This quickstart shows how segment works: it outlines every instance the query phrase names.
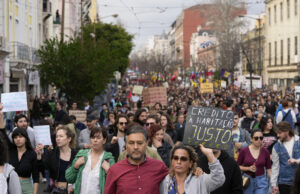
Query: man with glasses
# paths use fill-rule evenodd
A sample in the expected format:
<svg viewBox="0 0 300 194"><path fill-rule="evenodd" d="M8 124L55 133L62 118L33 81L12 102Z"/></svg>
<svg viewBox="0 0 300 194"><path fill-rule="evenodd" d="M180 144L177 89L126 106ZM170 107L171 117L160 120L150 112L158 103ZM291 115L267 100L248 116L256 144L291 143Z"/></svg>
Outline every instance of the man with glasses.
<svg viewBox="0 0 300 194"><path fill-rule="evenodd" d="M123 150L125 146L125 140L126 126L128 123L128 119L126 115L121 115L117 117L115 126L116 125L114 133L108 136L108 138L106 146L106 150L109 152L111 152L115 159L115 161L117 161L120 154Z"/></svg>
<svg viewBox="0 0 300 194"><path fill-rule="evenodd" d="M149 115L146 120L146 126L147 132L149 132L150 126L156 124L156 125L160 125L160 119L155 115ZM163 136L164 141L168 143L173 147L174 145L174 143L171 137L166 133L164 133L164 138Z"/></svg>

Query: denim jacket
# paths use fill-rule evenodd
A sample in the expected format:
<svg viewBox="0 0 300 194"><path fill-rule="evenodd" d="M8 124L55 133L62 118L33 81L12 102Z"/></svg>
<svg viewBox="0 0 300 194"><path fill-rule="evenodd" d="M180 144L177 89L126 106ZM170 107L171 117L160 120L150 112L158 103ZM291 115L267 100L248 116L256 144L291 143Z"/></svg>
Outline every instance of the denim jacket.
<svg viewBox="0 0 300 194"><path fill-rule="evenodd" d="M297 167L300 162L300 143L299 136L295 135L294 137L295 141L293 146L292 157L293 158L297 160L297 164L288 164L288 160L290 159L288 152L282 142L277 142L274 146L272 152L272 159L273 163L272 170L272 175L271 182L272 186L275 186L279 184L292 185Z"/></svg>

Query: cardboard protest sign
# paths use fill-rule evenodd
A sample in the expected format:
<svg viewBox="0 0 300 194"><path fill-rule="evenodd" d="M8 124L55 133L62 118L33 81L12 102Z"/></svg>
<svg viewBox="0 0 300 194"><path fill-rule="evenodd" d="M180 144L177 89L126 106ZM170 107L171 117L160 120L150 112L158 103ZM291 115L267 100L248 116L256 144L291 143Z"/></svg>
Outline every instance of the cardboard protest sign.
<svg viewBox="0 0 300 194"><path fill-rule="evenodd" d="M27 111L28 109L27 103L27 99L26 92L14 92L10 93L2 93L1 96L1 101L3 105L3 109L2 112L6 112L21 111Z"/></svg>
<svg viewBox="0 0 300 194"><path fill-rule="evenodd" d="M200 92L203 93L213 93L214 92L213 83L201 83L200 86Z"/></svg>
<svg viewBox="0 0 300 194"><path fill-rule="evenodd" d="M35 126L33 127L34 131L35 138L37 143L40 143L44 145L52 145L50 133L50 126L48 125L44 125L40 126Z"/></svg>
<svg viewBox="0 0 300 194"><path fill-rule="evenodd" d="M143 86L134 86L132 93L140 95L142 95L143 91Z"/></svg>
<svg viewBox="0 0 300 194"><path fill-rule="evenodd" d="M143 94L143 100L144 106L152 106L156 103L158 102L165 106L167 105L167 89L164 87L154 87L152 88L148 88L144 89Z"/></svg>
<svg viewBox="0 0 300 194"><path fill-rule="evenodd" d="M195 106L191 106L188 111L188 115L186 121L185 131L184 134L183 143L191 145L197 145L202 144L206 147L216 149L220 149L227 150L232 142L232 131L234 119L234 112L221 109Z"/></svg>
<svg viewBox="0 0 300 194"><path fill-rule="evenodd" d="M83 110L69 110L69 115L74 115L78 121L85 123L87 115L87 111Z"/></svg>

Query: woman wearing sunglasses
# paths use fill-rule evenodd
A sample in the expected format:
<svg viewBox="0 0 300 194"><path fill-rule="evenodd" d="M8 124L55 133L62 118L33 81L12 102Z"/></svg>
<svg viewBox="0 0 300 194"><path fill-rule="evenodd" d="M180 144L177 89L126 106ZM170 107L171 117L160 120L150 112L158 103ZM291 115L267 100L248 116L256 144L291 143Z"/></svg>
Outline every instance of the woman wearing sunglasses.
<svg viewBox="0 0 300 194"><path fill-rule="evenodd" d="M160 194L191 194L195 193L208 194L224 184L225 179L224 171L219 161L215 157L213 153L212 149L205 148L203 145L200 145L201 152L207 157L209 167L211 174L204 174L198 177L194 176L192 172L194 172L197 165L197 155L192 147L179 144L174 147L171 152L170 172L161 183L160 188Z"/></svg>
<svg viewBox="0 0 300 194"><path fill-rule="evenodd" d="M263 135L262 131L258 130L253 130L251 134L251 140L252 144L248 146L241 150L237 162L239 165L241 170L244 172L244 176L249 177L250 183L248 187L244 189L244 194L264 194L268 193L268 180L266 176L265 169L267 169L267 174L270 178L271 174L271 165L270 154L268 150L262 146Z"/></svg>

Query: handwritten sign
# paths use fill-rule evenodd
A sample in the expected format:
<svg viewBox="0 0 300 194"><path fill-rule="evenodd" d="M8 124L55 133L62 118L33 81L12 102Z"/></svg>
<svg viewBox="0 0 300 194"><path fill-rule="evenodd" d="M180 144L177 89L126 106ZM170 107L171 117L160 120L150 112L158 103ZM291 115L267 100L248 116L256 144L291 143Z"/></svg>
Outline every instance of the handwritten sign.
<svg viewBox="0 0 300 194"><path fill-rule="evenodd" d="M214 92L213 83L201 83L200 88L200 92L203 93L213 93Z"/></svg>
<svg viewBox="0 0 300 194"><path fill-rule="evenodd" d="M35 138L37 143L40 143L44 145L52 145L50 133L50 126L48 125L42 125L40 126L34 126L34 132Z"/></svg>
<svg viewBox="0 0 300 194"><path fill-rule="evenodd" d="M3 105L3 110L1 111L6 112L23 111L27 111L28 109L27 103L27 99L26 92L14 92L10 93L2 93L1 96L1 101Z"/></svg>
<svg viewBox="0 0 300 194"><path fill-rule="evenodd" d="M86 121L87 115L87 111L77 110L69 110L69 115L74 115L76 117L76 121L77 120L84 123Z"/></svg>
<svg viewBox="0 0 300 194"><path fill-rule="evenodd" d="M202 144L206 147L216 149L222 149L227 150L232 140L232 132L234 112L221 109L195 106L191 106L188 111L188 115L186 121L183 143L191 145L197 145Z"/></svg>
<svg viewBox="0 0 300 194"><path fill-rule="evenodd" d="M167 105L167 89L164 87L154 87L152 88L148 88L144 89L143 94L143 100L144 106L152 106L156 103L158 102L165 106Z"/></svg>
<svg viewBox="0 0 300 194"><path fill-rule="evenodd" d="M134 86L132 93L140 95L142 95L143 91L144 87L143 89L143 86Z"/></svg>

